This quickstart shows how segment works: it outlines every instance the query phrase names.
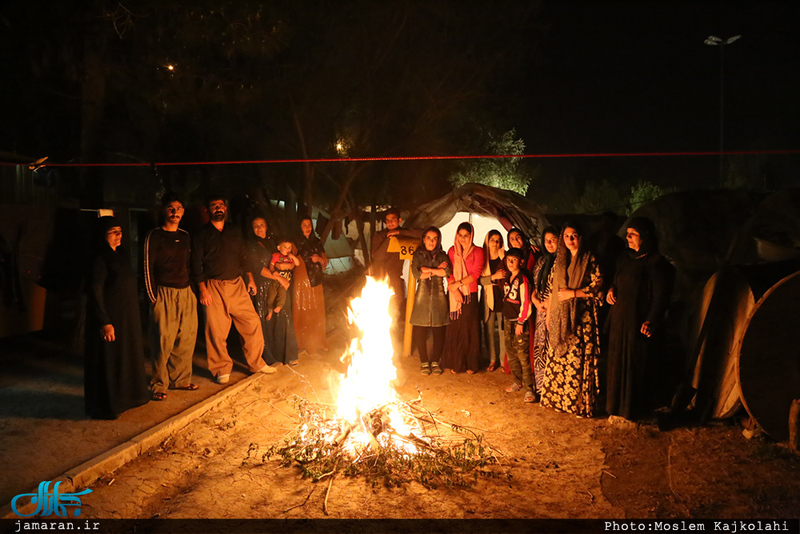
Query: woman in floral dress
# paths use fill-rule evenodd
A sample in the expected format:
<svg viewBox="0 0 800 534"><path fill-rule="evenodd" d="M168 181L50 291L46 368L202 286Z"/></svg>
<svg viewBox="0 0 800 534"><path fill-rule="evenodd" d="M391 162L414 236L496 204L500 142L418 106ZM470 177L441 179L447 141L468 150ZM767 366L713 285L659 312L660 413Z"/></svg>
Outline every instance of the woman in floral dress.
<svg viewBox="0 0 800 534"><path fill-rule="evenodd" d="M599 349L598 307L602 304L602 278L597 261L583 244L581 226L576 222L568 222L562 229L557 248L555 263L548 281L547 290L549 294L547 308L549 335L548 360L546 364L542 383L541 404L562 411L585 417L593 416L599 389L598 365Z"/></svg>

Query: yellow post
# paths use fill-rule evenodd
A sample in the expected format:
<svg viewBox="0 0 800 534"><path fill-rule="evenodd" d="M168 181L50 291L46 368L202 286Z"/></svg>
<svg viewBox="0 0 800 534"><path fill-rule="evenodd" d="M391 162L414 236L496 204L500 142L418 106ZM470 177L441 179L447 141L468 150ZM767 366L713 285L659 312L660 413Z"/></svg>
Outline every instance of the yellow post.
<svg viewBox="0 0 800 534"><path fill-rule="evenodd" d="M411 356L411 350L412 328L409 322L413 308L413 303L416 285L416 281L409 271L408 290L408 296L404 324L403 350L401 355L406 356ZM418 238L398 237L390 237L390 242L387 248L387 252L398 252L400 259L407 260L412 260L414 251L419 243Z"/></svg>

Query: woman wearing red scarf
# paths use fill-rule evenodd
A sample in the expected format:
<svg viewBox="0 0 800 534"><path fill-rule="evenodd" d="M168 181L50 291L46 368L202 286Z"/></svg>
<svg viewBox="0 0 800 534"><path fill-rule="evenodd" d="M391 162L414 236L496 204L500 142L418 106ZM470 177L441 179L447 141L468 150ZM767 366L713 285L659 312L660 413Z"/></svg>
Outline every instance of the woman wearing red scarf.
<svg viewBox="0 0 800 534"><path fill-rule="evenodd" d="M441 367L450 369L453 374L465 371L469 374L473 374L479 369L480 347L480 314L478 298L478 285L484 262L484 254L483 249L474 245L474 229L469 222L459 224L456 234L454 246L449 249L448 254L453 267L452 275L448 279L448 291L451 323L447 327Z"/></svg>

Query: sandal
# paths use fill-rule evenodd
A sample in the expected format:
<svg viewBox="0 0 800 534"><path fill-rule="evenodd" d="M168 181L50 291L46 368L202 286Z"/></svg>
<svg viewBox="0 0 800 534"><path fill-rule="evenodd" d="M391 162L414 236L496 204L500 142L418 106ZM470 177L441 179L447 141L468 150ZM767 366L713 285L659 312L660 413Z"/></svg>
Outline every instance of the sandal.
<svg viewBox="0 0 800 534"><path fill-rule="evenodd" d="M192 391L199 389L199 386L191 383L186 386L176 387L178 386L171 386L169 389L175 390Z"/></svg>
<svg viewBox="0 0 800 534"><path fill-rule="evenodd" d="M430 375L431 373L431 368L430 366L426 364L422 364L421 367L421 373L424 375Z"/></svg>
<svg viewBox="0 0 800 534"><path fill-rule="evenodd" d="M497 362L491 362L487 369L488 372L492 372L498 368L498 366Z"/></svg>
<svg viewBox="0 0 800 534"><path fill-rule="evenodd" d="M432 362L431 365L432 369L432 373L436 375L441 375L443 371L442 370L440 366L437 362Z"/></svg>
<svg viewBox="0 0 800 534"><path fill-rule="evenodd" d="M515 383L506 388L505 391L510 393L519 391L521 390L523 386Z"/></svg>
<svg viewBox="0 0 800 534"><path fill-rule="evenodd" d="M153 401L163 401L167 398L167 394L162 392L155 392L157 393L153 393L152 398Z"/></svg>

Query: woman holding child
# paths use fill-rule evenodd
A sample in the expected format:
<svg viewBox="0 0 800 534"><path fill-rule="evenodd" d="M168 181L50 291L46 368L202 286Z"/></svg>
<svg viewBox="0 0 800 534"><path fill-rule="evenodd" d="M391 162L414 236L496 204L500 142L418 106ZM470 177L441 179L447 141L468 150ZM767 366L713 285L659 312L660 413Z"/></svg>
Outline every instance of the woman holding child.
<svg viewBox="0 0 800 534"><path fill-rule="evenodd" d="M274 240L269 235L266 220L260 214L252 218L253 237L250 242L252 270L258 291L253 299L255 308L261 320L265 344L263 358L268 365L278 362L290 365L297 365L298 354L297 343L292 323L291 272L299 261L292 253L293 244L288 240Z"/></svg>

